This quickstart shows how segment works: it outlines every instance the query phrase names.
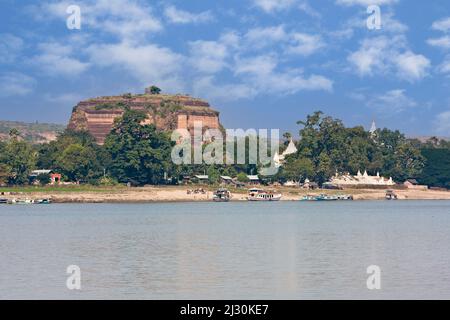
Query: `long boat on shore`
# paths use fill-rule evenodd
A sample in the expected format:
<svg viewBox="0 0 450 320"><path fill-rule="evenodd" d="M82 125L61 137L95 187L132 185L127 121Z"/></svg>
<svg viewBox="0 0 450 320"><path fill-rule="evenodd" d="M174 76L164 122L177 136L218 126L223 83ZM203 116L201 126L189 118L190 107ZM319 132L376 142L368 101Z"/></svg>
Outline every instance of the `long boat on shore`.
<svg viewBox="0 0 450 320"><path fill-rule="evenodd" d="M29 198L23 199L17 199L15 198L10 200L6 199L0 199L0 204L5 204L22 205L41 204L51 204L53 200L49 199L45 198L46 199L27 199Z"/></svg>
<svg viewBox="0 0 450 320"><path fill-rule="evenodd" d="M301 198L300 201L349 201L353 200L353 196L351 195L328 195L322 194L320 195L307 195Z"/></svg>
<svg viewBox="0 0 450 320"><path fill-rule="evenodd" d="M251 189L250 188L247 199L249 201L277 201L281 200L282 195L278 193L275 193L271 191L266 191L261 189L255 188Z"/></svg>
<svg viewBox="0 0 450 320"><path fill-rule="evenodd" d="M226 189L221 188L221 189L216 190L216 191L213 196L213 201L216 202L227 202L229 201L231 197L231 193Z"/></svg>

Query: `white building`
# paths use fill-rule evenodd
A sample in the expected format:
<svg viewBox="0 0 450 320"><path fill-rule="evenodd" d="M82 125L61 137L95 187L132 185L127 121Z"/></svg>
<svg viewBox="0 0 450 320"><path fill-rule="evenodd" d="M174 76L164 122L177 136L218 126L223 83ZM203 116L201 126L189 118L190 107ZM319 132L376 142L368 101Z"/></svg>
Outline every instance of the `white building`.
<svg viewBox="0 0 450 320"><path fill-rule="evenodd" d="M383 177L377 172L376 176L369 176L366 170L363 175L359 170L356 176L351 175L348 173L341 175L340 176L337 172L335 176L330 179L330 183L337 186L391 186L396 185L391 176L389 179Z"/></svg>
<svg viewBox="0 0 450 320"><path fill-rule="evenodd" d="M274 161L275 166L278 168L282 166L285 160L285 157L289 155L294 154L297 152L297 149L292 139L291 139L288 146L284 152L280 155L278 154L280 153L276 152L273 159Z"/></svg>
<svg viewBox="0 0 450 320"><path fill-rule="evenodd" d="M377 127L375 122L373 119L370 130L369 131L370 134L373 135L376 133Z"/></svg>

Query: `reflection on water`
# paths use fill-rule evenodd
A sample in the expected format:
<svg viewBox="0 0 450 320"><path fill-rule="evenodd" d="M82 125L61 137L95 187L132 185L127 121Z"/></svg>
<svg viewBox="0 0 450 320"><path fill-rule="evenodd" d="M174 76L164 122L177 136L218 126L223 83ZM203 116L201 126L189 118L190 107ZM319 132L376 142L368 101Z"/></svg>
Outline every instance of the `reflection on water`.
<svg viewBox="0 0 450 320"><path fill-rule="evenodd" d="M277 203L220 203L55 205L45 206L0 206L0 298L132 299L293 299L364 298L368 299L395 298L450 298L450 201L437 201L359 202L320 203L285 202ZM366 268L373 264L381 266L381 291L369 291L366 286ZM73 264L81 268L81 291L71 291L66 288L66 267Z"/></svg>

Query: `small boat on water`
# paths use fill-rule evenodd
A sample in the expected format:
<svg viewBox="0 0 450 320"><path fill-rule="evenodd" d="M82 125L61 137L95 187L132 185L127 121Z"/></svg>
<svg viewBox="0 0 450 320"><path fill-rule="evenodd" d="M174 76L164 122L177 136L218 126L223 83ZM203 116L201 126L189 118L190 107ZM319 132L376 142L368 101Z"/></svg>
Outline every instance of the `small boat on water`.
<svg viewBox="0 0 450 320"><path fill-rule="evenodd" d="M47 198L41 199L35 199L37 200L31 199L20 199L13 198L15 199L8 200L5 202L0 202L1 203L5 203L18 205L22 205L41 204L51 204L52 202L52 200Z"/></svg>
<svg viewBox="0 0 450 320"><path fill-rule="evenodd" d="M307 195L303 196L300 200L301 201L318 201L317 196L315 195Z"/></svg>
<svg viewBox="0 0 450 320"><path fill-rule="evenodd" d="M353 201L354 199L353 195L338 195L338 200L349 201Z"/></svg>
<svg viewBox="0 0 450 320"><path fill-rule="evenodd" d="M338 197L334 195L330 195L322 194L318 196L318 201L337 201L338 199Z"/></svg>
<svg viewBox="0 0 450 320"><path fill-rule="evenodd" d="M387 190L386 192L385 199L388 200L398 200L398 196L397 195L394 191L395 190Z"/></svg>
<svg viewBox="0 0 450 320"><path fill-rule="evenodd" d="M0 198L0 204L7 204L8 203L8 199L6 199Z"/></svg>
<svg viewBox="0 0 450 320"><path fill-rule="evenodd" d="M51 204L52 202L52 200L50 199L36 199L35 201L34 199L34 204Z"/></svg>
<svg viewBox="0 0 450 320"><path fill-rule="evenodd" d="M266 191L261 189L255 188L251 189L250 188L247 199L249 201L278 201L280 200L282 196L281 194L270 191Z"/></svg>
<svg viewBox="0 0 450 320"><path fill-rule="evenodd" d="M30 199L14 199L16 198L13 199L9 202L7 203L21 205L25 205L34 204L34 200Z"/></svg>
<svg viewBox="0 0 450 320"><path fill-rule="evenodd" d="M300 201L349 201L353 200L353 196L351 195L328 195L322 194L320 195L307 195L300 199Z"/></svg>
<svg viewBox="0 0 450 320"><path fill-rule="evenodd" d="M213 201L216 202L227 202L229 201L231 197L231 193L226 189L217 189L213 195Z"/></svg>

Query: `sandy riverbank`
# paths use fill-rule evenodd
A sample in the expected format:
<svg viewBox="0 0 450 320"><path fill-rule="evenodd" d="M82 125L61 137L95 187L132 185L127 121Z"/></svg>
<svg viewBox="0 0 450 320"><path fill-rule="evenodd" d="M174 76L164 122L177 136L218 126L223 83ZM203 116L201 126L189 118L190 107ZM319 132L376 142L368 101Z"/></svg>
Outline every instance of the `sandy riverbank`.
<svg viewBox="0 0 450 320"><path fill-rule="evenodd" d="M54 202L63 203L122 203L145 202L186 202L211 201L214 189L206 190L206 194L188 194L186 190L193 189L183 186L169 187L144 187L125 189L127 188L101 188L89 190L77 190L63 189L59 190L55 189L47 190L43 188L32 190L21 191L20 189L15 190L14 194L6 194L0 197L9 199L16 198L40 199L45 198L51 198ZM282 194L282 201L293 201L298 200L303 196L307 194L352 194L355 200L383 200L385 196L385 190L373 190L363 189L359 190L327 191L322 190L312 191L284 187L276 190ZM450 191L420 190L396 190L399 200L450 200ZM231 190L232 194L232 201L246 201L246 189L240 190Z"/></svg>

